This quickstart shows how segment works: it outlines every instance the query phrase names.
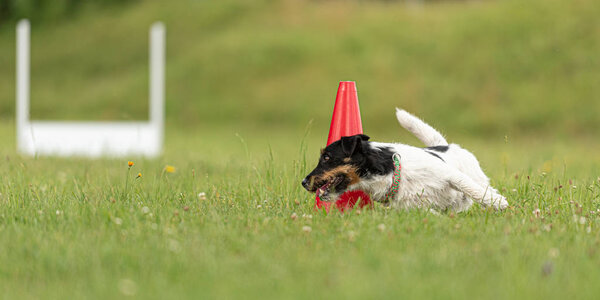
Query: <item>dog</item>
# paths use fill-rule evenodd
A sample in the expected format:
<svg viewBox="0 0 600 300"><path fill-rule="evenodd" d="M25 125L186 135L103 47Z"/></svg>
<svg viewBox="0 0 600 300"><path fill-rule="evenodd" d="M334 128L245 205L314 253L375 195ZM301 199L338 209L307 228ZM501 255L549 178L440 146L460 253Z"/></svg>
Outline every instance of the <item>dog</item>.
<svg viewBox="0 0 600 300"><path fill-rule="evenodd" d="M484 173L474 155L456 144L448 144L443 135L418 118L403 110L396 108L396 116L401 126L416 136L427 147L421 148L403 144L372 142L367 135L362 134L344 137L321 150L318 165L301 183L308 192L317 193L322 201L333 201L346 191L361 190L369 194L372 200L397 208L428 208L437 211L452 211L459 212L468 210L475 201L485 206L490 206L498 210L505 209L508 205L506 198L490 185L488 177Z"/></svg>

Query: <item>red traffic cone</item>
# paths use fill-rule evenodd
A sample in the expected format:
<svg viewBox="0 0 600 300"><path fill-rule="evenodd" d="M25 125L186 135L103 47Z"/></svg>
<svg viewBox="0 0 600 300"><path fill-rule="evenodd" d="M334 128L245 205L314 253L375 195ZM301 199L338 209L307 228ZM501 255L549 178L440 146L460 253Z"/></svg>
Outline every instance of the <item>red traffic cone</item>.
<svg viewBox="0 0 600 300"><path fill-rule="evenodd" d="M345 136L350 136L363 133L358 100L356 85L354 81L341 81L338 88L334 109L327 142L327 146ZM359 205L361 208L367 205L371 205L372 202L367 194L361 191L350 191L341 195L335 202L335 207L342 211L353 208L360 198L361 200ZM327 212L330 208L333 202L327 202L321 201L317 195L315 206L318 209L324 208Z"/></svg>

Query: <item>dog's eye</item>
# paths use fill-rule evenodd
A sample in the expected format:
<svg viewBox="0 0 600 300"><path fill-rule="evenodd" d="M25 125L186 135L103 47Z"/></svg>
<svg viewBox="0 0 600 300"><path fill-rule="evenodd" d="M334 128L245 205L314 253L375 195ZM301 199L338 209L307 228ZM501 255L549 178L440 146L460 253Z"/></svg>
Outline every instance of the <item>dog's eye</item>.
<svg viewBox="0 0 600 300"><path fill-rule="evenodd" d="M327 161L331 158L327 155L323 155L322 159L323 161Z"/></svg>

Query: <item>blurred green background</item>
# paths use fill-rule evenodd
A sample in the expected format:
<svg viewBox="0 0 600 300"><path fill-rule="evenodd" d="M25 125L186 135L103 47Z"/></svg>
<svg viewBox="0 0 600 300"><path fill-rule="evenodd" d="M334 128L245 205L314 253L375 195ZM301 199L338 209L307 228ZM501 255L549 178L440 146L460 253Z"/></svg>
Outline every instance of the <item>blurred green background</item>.
<svg viewBox="0 0 600 300"><path fill-rule="evenodd" d="M600 148L600 6L597 0L396 1L202 0L169 1L65 0L0 0L0 244L6 245L0 253L0 298L109 298L132 294L137 282L139 298L240 298L291 297L386 298L404 294L411 298L592 298L597 292L599 258ZM361 214L321 214L313 210L314 196L302 190L299 182L313 165L326 139L337 87L340 80L357 81L364 131L375 140L421 145L395 122L394 107L403 107L444 132L449 139L474 152L495 187L508 197L512 208L499 214L476 208L465 214L436 216L418 211L388 211L379 206ZM165 154L152 160L135 157L99 160L22 157L15 153L15 24L23 16L32 19L31 111L33 120L136 120L148 118L148 30L153 21L162 20L167 29ZM176 174L164 174L166 164L178 168ZM136 161L130 173L126 167L126 160ZM195 196L206 191L206 199Z"/></svg>
<svg viewBox="0 0 600 300"><path fill-rule="evenodd" d="M365 132L378 140L401 140L410 139L396 124L392 108L402 107L423 118L448 135L451 141L478 140L501 144L510 140L537 141L542 145L559 144L574 148L595 146L600 126L600 17L600 6L596 0L563 1L545 0L517 1L315 1L286 0L158 1L71 0L52 1L1 0L0 10L0 117L6 132L13 122L15 95L15 25L19 18L27 17L32 19L32 46L31 111L33 119L70 120L134 120L147 118L148 76L147 31L153 21L162 20L167 26L167 74L166 79L167 131L192 133L213 132L241 133L248 138L280 134L288 140L300 140L308 124L313 121L309 140L325 142L338 82L344 79L357 81ZM526 143L514 146L527 148Z"/></svg>

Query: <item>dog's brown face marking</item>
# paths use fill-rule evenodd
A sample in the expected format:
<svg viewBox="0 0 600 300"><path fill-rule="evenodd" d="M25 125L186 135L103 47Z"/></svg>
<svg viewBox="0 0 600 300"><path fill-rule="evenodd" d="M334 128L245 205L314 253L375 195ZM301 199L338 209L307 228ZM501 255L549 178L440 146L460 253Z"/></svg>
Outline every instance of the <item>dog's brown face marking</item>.
<svg viewBox="0 0 600 300"><path fill-rule="evenodd" d="M359 182L360 178L357 173L357 167L350 165L342 165L326 171L320 175L313 177L313 182L325 182L330 181L335 179L335 177L341 176L345 176L348 180L348 186Z"/></svg>

